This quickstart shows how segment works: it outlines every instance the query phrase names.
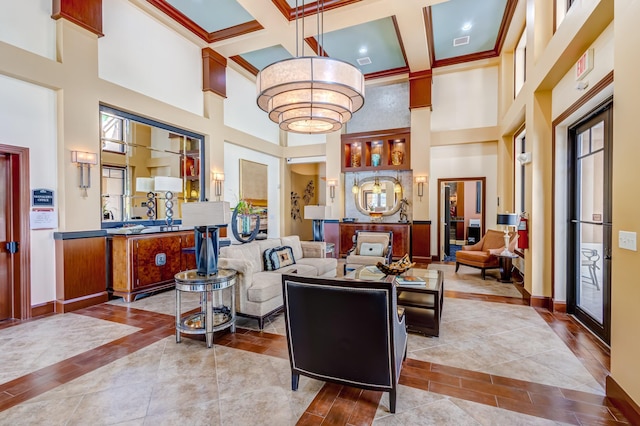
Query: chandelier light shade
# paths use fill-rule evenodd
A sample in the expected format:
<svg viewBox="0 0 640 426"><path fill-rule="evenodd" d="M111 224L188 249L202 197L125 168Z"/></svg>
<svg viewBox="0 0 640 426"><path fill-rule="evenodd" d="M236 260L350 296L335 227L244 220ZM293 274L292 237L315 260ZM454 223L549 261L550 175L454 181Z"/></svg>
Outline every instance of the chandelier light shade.
<svg viewBox="0 0 640 426"><path fill-rule="evenodd" d="M326 133L339 130L364 103L364 78L359 69L346 62L326 57L310 57L306 56L283 60L265 67L257 76L258 106L269 114L270 119L286 131L298 133Z"/></svg>
<svg viewBox="0 0 640 426"><path fill-rule="evenodd" d="M270 120L278 124L282 130L297 133L329 133L340 129L364 103L364 76L358 68L347 62L324 56L322 27L324 22L324 0L317 1L318 9L316 16L318 31L318 56L304 56L304 40L301 55L298 54L298 1L296 0L296 57L279 61L265 67L257 74L257 103L260 108L268 113ZM302 33L304 36L304 16L305 4L303 0L302 5Z"/></svg>

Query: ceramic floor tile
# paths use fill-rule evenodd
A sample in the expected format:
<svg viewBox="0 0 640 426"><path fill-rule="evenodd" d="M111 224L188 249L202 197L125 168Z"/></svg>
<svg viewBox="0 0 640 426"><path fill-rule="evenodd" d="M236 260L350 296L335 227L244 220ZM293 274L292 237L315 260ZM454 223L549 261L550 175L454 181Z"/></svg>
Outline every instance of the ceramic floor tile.
<svg viewBox="0 0 640 426"><path fill-rule="evenodd" d="M537 417L476 403L471 401L467 401L451 397L450 401L466 412L480 424L484 426L497 426L502 425L509 426L513 425L530 426L553 426L564 425L567 423L558 422Z"/></svg>
<svg viewBox="0 0 640 426"><path fill-rule="evenodd" d="M478 426L479 424L472 416L454 404L447 398L423 405L411 410L393 415L389 414L385 416L376 418L373 425L416 425L433 426L450 425L463 426L467 425L472 426Z"/></svg>

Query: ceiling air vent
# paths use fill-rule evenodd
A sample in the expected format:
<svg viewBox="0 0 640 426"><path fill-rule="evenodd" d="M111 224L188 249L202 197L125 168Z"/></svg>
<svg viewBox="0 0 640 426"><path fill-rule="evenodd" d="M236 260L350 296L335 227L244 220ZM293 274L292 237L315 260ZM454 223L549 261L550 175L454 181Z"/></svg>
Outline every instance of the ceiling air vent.
<svg viewBox="0 0 640 426"><path fill-rule="evenodd" d="M463 36L461 37L460 37L453 39L453 46L455 47L464 45L469 44L470 38L469 36Z"/></svg>
<svg viewBox="0 0 640 426"><path fill-rule="evenodd" d="M367 65L371 64L372 62L370 58L368 57L364 57L362 58L358 58L357 61L360 66Z"/></svg>

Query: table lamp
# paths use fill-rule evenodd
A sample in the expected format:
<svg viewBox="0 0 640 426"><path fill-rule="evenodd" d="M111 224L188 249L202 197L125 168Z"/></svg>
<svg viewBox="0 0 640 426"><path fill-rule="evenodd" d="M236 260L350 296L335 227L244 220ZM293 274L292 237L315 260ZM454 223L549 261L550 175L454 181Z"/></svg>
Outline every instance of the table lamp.
<svg viewBox="0 0 640 426"><path fill-rule="evenodd" d="M518 215L514 213L499 213L497 216L497 225L504 225L504 238L505 248L501 255L504 256L513 256L514 254L509 251L509 244L510 240L509 231L509 227L511 226L515 227L517 223Z"/></svg>
<svg viewBox="0 0 640 426"><path fill-rule="evenodd" d="M161 227L161 230L172 230L176 227L173 226L173 218L174 192L181 193L183 189L183 183L182 178L162 176L156 176L154 179L154 188L156 192L165 192L165 219L166 225Z"/></svg>
<svg viewBox="0 0 640 426"><path fill-rule="evenodd" d="M230 219L230 207L229 202L219 201L214 202L198 202L184 203L182 206L182 226L193 226L195 237L195 250L197 270L198 275L205 276L217 274L218 270L219 234L219 226L228 224Z"/></svg>
<svg viewBox="0 0 640 426"><path fill-rule="evenodd" d="M308 205L304 207L304 219L309 219L313 220L313 241L324 241L324 230L323 225L324 219L330 217L331 211L330 206L316 205Z"/></svg>

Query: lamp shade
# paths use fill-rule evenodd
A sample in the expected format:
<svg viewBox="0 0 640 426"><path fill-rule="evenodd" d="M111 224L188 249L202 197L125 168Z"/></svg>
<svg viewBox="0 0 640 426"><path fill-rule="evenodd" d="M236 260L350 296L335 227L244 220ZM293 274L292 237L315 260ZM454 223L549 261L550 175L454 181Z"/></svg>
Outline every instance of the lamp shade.
<svg viewBox="0 0 640 426"><path fill-rule="evenodd" d="M331 213L331 206L313 205L304 206L304 218L306 219L321 220L330 217Z"/></svg>
<svg viewBox="0 0 640 426"><path fill-rule="evenodd" d="M501 214L497 214L497 224L499 225L514 226L517 224L517 219L518 215L514 213L505 213Z"/></svg>
<svg viewBox="0 0 640 426"><path fill-rule="evenodd" d="M183 182L181 178L174 177L160 176L156 176L154 179L154 188L156 192L169 192L167 191L176 192L182 192L183 186Z"/></svg>
<svg viewBox="0 0 640 426"><path fill-rule="evenodd" d="M154 192L154 179L150 177L139 177L137 178L136 179L136 191L139 192Z"/></svg>
<svg viewBox="0 0 640 426"><path fill-rule="evenodd" d="M229 202L223 201L218 201L214 202L192 202L182 204L182 226L188 226L224 225L229 223L231 211Z"/></svg>

